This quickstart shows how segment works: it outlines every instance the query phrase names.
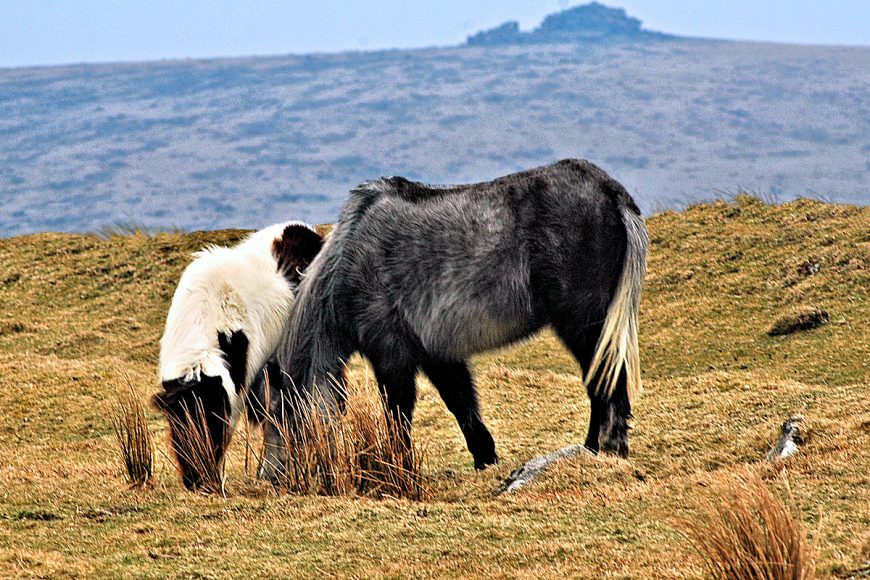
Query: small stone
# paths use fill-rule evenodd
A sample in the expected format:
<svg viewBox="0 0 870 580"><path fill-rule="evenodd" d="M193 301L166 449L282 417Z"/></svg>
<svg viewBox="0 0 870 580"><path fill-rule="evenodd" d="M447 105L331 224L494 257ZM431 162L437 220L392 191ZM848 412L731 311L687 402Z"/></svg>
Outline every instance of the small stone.
<svg viewBox="0 0 870 580"><path fill-rule="evenodd" d="M512 472L505 482L498 489L495 494L510 493L514 492L536 479L544 473L552 463L560 459L574 457L585 453L590 455L593 453L582 445L576 444L567 446L548 454L536 457L528 461Z"/></svg>

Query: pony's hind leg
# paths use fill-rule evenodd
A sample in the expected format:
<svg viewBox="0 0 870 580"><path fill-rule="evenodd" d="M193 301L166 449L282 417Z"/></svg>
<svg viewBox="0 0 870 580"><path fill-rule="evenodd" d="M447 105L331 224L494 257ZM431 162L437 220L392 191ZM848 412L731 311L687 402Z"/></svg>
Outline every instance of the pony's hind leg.
<svg viewBox="0 0 870 580"><path fill-rule="evenodd" d="M626 386L626 374L623 368L612 392L608 393L603 389L598 389L599 377L597 376L590 382L587 390L590 401L590 420L585 445L590 451L611 453L627 458L629 453L628 432L630 428L628 422L631 417L631 407ZM589 369L601 330L601 324L589 326L579 331L564 324L556 324L554 329L586 373Z"/></svg>
<svg viewBox="0 0 870 580"><path fill-rule="evenodd" d="M424 361L422 368L441 396L449 411L455 416L465 438L467 446L473 457L476 470L498 463L493 437L482 420L475 385L466 363L462 361L441 361L429 359Z"/></svg>
<svg viewBox="0 0 870 580"><path fill-rule="evenodd" d="M617 384L610 396L596 392L597 381L593 381L589 387L590 400L598 399L602 408L598 433L598 439L600 450L607 453L612 453L624 458L628 458L629 450L628 432L630 428L629 423L631 416L631 406L626 387L626 371L622 369Z"/></svg>

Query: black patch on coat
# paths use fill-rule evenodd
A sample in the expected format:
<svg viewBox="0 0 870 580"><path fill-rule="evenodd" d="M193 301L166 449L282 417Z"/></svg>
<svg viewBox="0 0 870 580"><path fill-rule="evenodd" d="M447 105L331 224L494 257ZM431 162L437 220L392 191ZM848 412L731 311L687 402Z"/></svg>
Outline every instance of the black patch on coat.
<svg viewBox="0 0 870 580"><path fill-rule="evenodd" d="M219 346L224 354L224 358L237 393L241 393L244 389L246 380L247 356L248 352L249 342L248 338L243 331L238 330L230 334L218 333L218 340Z"/></svg>

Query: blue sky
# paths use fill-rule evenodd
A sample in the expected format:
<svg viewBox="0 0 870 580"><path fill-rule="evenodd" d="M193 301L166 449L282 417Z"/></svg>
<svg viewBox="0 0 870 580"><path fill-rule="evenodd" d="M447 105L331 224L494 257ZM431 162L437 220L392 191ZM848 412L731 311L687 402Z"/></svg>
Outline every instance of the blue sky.
<svg viewBox="0 0 870 580"><path fill-rule="evenodd" d="M342 51L460 44L468 34L516 19L524 30L534 27L549 13L586 2L563 0L390 0L244 1L211 0L1 0L0 5L0 67L80 63ZM693 36L817 44L870 45L870 0L606 0L604 4L626 8L628 12L644 21L648 29Z"/></svg>

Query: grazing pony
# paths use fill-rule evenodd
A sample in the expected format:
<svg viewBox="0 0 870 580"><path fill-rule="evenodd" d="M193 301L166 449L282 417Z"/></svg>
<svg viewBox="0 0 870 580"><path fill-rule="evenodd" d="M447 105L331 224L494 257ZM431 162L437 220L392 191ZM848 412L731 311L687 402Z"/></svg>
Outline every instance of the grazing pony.
<svg viewBox="0 0 870 580"><path fill-rule="evenodd" d="M187 416L194 420L194 425L206 425L215 460L220 462L246 400L252 420L263 419L256 407L263 405L261 393L258 402L250 402L249 391L273 355L283 335L301 274L321 248L322 239L311 227L298 221L275 225L254 233L233 248L212 246L194 254L194 260L184 271L172 300L160 346L159 372L163 390L153 397L154 405L168 417L170 429L170 440L185 487L195 489L200 483L196 471L189 463L183 426ZM270 378L277 378L277 367L271 362Z"/></svg>
<svg viewBox="0 0 870 580"><path fill-rule="evenodd" d="M422 369L457 420L477 469L498 462L494 441L482 419L473 380L466 361L471 355L516 342L550 325L581 365L591 403L591 418L585 445L594 452L601 450L627 456L631 396L641 388L638 343L638 311L648 240L643 218L627 191L598 167L584 160L565 161L473 185L429 186L396 176L367 182L352 191L337 224L300 284L285 338L276 356L285 377L281 397L272 397L271 413L279 418L291 406L280 401L319 389L340 407L345 395L338 378L345 360L358 351L371 362L388 413L403 425L408 442L416 397L415 376ZM278 478L286 453L279 433L267 424L264 476Z"/></svg>

